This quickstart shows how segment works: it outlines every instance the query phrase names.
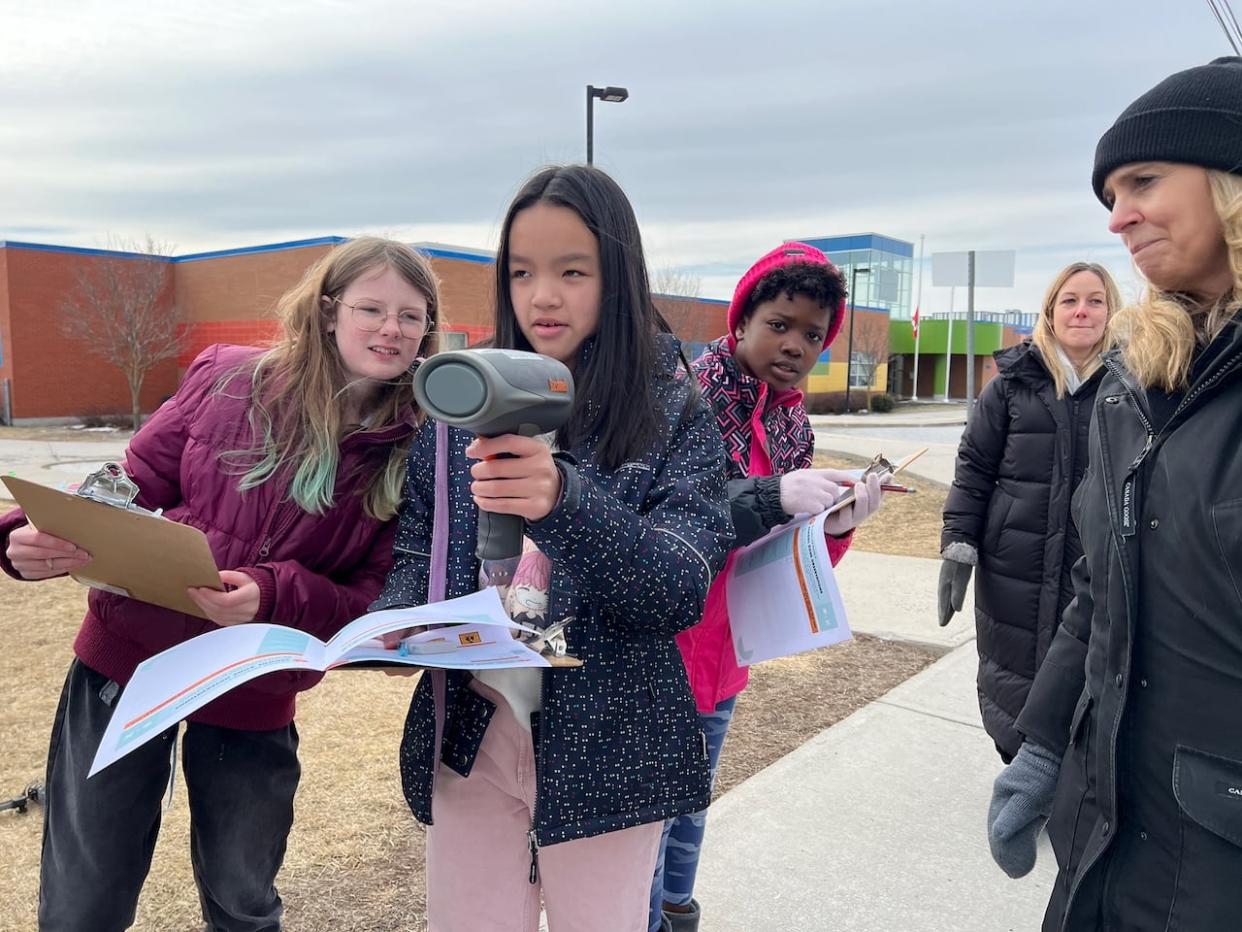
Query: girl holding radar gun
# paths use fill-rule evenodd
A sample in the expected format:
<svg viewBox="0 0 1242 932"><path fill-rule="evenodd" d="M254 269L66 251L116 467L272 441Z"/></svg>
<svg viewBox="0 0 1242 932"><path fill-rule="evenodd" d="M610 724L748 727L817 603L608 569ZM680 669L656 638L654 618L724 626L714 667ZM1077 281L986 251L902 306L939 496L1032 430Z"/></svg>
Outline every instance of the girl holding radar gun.
<svg viewBox="0 0 1242 932"><path fill-rule="evenodd" d="M140 490L137 504L204 531L220 571L221 589L189 590L207 620L93 589L53 727L48 758L38 927L46 932L110 932L130 927L150 863L176 744L176 727L87 780L87 771L121 690L141 661L217 626L264 620L295 626L324 639L361 613L376 596L389 567L406 450L417 423L409 371L418 356L435 351L438 287L427 260L403 244L365 237L340 246L321 259L278 304L282 334L270 351L221 344L202 351L189 368L179 389L131 439L124 466ZM202 707L187 722L181 749L190 810L192 859L204 920L213 931L240 932L280 929L283 906L273 882L283 860L300 772L294 716L296 693L318 683L318 673L282 672L261 676ZM72 543L41 533L17 510L0 519L4 571L27 581L53 578L82 566L91 558Z"/></svg>
<svg viewBox="0 0 1242 932"><path fill-rule="evenodd" d="M625 195L610 177L589 165L544 168L522 187L503 221L497 260L495 346L543 353L572 369L576 400L570 420L555 436L556 454L541 439L510 435L476 439L458 428L445 431L448 485L436 506L436 430L429 423L415 439L400 520L395 566L376 609L421 604L441 585L451 598L500 580L510 613L528 623L559 626L568 650L583 667L423 675L413 699L399 756L406 799L427 832L428 919L433 932L537 932L541 901L553 932L640 932L646 928L648 896L664 819L703 809L709 798L708 758L674 636L695 622L731 539L720 435L691 381L677 378L678 348L651 301L637 220ZM527 547L510 567L480 564L475 554L478 509L523 517ZM448 534L444 579L431 580L431 556L437 523Z"/></svg>

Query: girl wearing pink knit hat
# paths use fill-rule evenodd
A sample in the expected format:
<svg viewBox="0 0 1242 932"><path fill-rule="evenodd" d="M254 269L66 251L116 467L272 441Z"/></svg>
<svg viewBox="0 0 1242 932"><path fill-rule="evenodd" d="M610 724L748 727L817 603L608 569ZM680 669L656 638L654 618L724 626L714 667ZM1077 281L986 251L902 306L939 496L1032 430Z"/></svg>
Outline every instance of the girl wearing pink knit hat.
<svg viewBox="0 0 1242 932"><path fill-rule="evenodd" d="M832 343L845 320L845 278L820 250L795 241L776 248L757 261L739 281L728 312L728 334L710 344L691 366L715 415L726 446L730 499L738 546L752 542L798 514L818 514L837 500L849 472L812 468L813 436L799 384L807 377L822 351ZM725 585L728 563L708 593L702 622L677 636L705 734L713 778L738 694L747 686L748 669L737 665L729 629ZM700 911L692 892L707 813L702 812L668 821L653 885L649 926L651 932L698 930ZM853 529L881 505L880 476L856 487L856 503L827 519L829 554L835 566L850 544Z"/></svg>

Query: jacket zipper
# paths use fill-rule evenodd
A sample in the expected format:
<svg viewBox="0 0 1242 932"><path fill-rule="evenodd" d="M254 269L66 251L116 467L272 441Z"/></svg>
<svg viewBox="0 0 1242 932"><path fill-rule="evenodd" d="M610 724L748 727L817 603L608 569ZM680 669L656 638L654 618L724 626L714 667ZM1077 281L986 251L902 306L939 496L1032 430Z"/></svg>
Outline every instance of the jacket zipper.
<svg viewBox="0 0 1242 932"><path fill-rule="evenodd" d="M536 885L539 881L538 852L540 846L536 830L539 794L539 784L541 769L542 748L545 742L541 740L535 755L534 794L532 806L531 825L528 835L528 843L531 855L531 860L529 876L529 884ZM542 720L543 711L545 707L546 678L547 674L545 670L539 670L540 680L540 715Z"/></svg>
<svg viewBox="0 0 1242 932"><path fill-rule="evenodd" d="M1219 367L1213 375L1196 386L1191 391L1183 400L1170 419L1170 423L1189 406L1192 401L1226 375L1234 368L1242 357L1242 352L1239 352Z"/></svg>
<svg viewBox="0 0 1242 932"><path fill-rule="evenodd" d="M539 843L533 826L534 820L532 814L532 828L528 833L529 848L531 853L531 861L529 877L529 883L533 885L537 884L539 879L538 868L538 857Z"/></svg>
<svg viewBox="0 0 1242 932"><path fill-rule="evenodd" d="M279 517L286 520L274 520L268 534L264 537L258 550L256 562L260 562L268 557L275 540L296 520L296 510L288 507L286 502L285 513Z"/></svg>
<svg viewBox="0 0 1242 932"><path fill-rule="evenodd" d="M1121 504L1121 532L1123 537L1132 537L1137 530L1139 509L1137 485L1137 475L1143 463L1152 450L1156 438L1156 434L1150 421L1143 409L1137 393L1128 382L1123 372L1112 359L1105 359L1105 365L1118 379L1129 398L1146 433L1146 440L1143 448L1129 465L1122 487Z"/></svg>

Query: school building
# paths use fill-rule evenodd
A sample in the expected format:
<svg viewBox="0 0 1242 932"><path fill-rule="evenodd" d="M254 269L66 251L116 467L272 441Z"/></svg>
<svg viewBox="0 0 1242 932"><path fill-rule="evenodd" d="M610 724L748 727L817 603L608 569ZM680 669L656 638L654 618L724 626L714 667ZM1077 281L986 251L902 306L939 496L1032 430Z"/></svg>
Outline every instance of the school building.
<svg viewBox="0 0 1242 932"><path fill-rule="evenodd" d="M327 237L170 257L0 240L0 423L31 423L129 412L130 394L122 371L95 354L62 327L65 304L81 293L82 280L109 268L123 271L128 263L158 264L164 275L162 302L180 312L182 341L176 355L149 370L141 392L141 409L149 413L174 391L187 365L202 348L216 342L260 344L276 334L273 311L278 298L298 281L310 265L346 238ZM852 390L890 393L902 398L915 395L915 341L912 321L913 244L875 233L803 239L825 252L842 271L851 290L850 316L833 346L823 351L805 385L808 395L844 392L848 376ZM442 348L472 346L489 335L495 256L490 252L436 243L419 243L441 281ZM966 373L964 313L921 317L918 345L918 398L964 398ZM692 356L725 331L728 301L657 294L655 301ZM996 371L990 352L1028 336L1034 314L980 312L975 329L975 383L980 388Z"/></svg>
<svg viewBox="0 0 1242 932"><path fill-rule="evenodd" d="M854 312L852 341L849 319L832 347L823 352L808 381L808 394L844 391L848 368L851 389L884 391L901 398L915 397L915 345L913 315L913 243L874 233L801 239L822 251L844 273ZM965 313L920 316L918 347L918 399L965 398L967 369ZM974 366L976 391L995 375L994 351L1018 343L1030 334L1035 315L1009 311L976 313Z"/></svg>
<svg viewBox="0 0 1242 932"><path fill-rule="evenodd" d="M270 340L277 330L272 312L279 297L298 282L309 266L345 238L335 236L173 257L157 257L117 251L0 240L0 422L21 424L130 412L128 383L118 368L90 352L83 343L61 328L65 304L80 294L82 277L96 275L109 267L124 272L126 263L158 263L165 277L161 302L181 312L182 343L176 356L155 366L147 375L141 391L141 410L149 413L174 391L184 370L201 349L216 342L258 344ZM441 284L442 348L471 346L490 334L494 255L489 252L430 243L415 245L429 257ZM725 332L727 301L659 296L655 300L691 351Z"/></svg>

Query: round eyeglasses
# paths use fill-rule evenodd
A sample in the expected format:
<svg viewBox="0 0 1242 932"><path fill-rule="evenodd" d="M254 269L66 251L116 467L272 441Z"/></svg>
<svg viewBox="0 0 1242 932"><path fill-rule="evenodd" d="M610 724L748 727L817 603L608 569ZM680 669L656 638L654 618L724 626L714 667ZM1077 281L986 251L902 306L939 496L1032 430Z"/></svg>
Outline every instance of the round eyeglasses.
<svg viewBox="0 0 1242 932"><path fill-rule="evenodd" d="M340 298L335 298L334 301L349 309L353 324L364 331L373 332L379 331L389 317L395 317L402 337L413 340L421 340L432 328L432 321L415 310L403 310L393 314L373 304L362 302L352 304L345 302Z"/></svg>

